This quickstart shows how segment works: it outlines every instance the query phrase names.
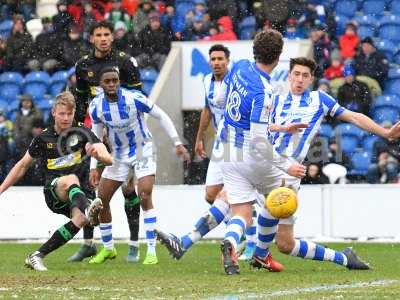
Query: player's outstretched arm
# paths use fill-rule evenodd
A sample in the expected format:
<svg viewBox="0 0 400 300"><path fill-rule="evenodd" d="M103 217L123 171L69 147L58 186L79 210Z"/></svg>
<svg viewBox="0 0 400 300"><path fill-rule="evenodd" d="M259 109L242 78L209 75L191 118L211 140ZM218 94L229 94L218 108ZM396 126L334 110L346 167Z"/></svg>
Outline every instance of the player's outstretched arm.
<svg viewBox="0 0 400 300"><path fill-rule="evenodd" d="M308 127L308 124L304 123L292 123L290 124L285 125L273 124L269 124L269 130L272 132L281 132L296 133L300 132L304 129Z"/></svg>
<svg viewBox="0 0 400 300"><path fill-rule="evenodd" d="M24 175L30 166L33 161L33 157L30 155L28 151L26 153L21 160L18 161L16 165L12 168L10 172L4 180L2 184L0 186L0 194L7 190L9 187L13 185L21 179Z"/></svg>
<svg viewBox="0 0 400 300"><path fill-rule="evenodd" d="M152 108L149 112L150 115L158 120L160 124L164 129L173 142L176 148L176 154L183 159L184 162L189 163L190 161L190 156L188 152L184 146L183 145L181 141L174 125L172 121L168 115L160 108L156 105L154 104Z"/></svg>
<svg viewBox="0 0 400 300"><path fill-rule="evenodd" d="M98 161L102 162L105 165L112 165L113 161L113 159L111 155L107 150L107 149L103 143L95 143L93 144L87 143L85 147L86 151L86 152L89 156L94 158Z"/></svg>
<svg viewBox="0 0 400 300"><path fill-rule="evenodd" d="M201 113L199 126L196 138L195 147L195 154L203 158L207 157L206 156L206 153L204 149L204 139L205 133L209 124L211 120L211 113L209 108L208 107L204 107Z"/></svg>
<svg viewBox="0 0 400 300"><path fill-rule="evenodd" d="M387 129L379 125L366 115L348 110L346 110L337 117L339 120L351 123L364 130L388 139L396 139L400 137L400 124L398 123L390 129Z"/></svg>

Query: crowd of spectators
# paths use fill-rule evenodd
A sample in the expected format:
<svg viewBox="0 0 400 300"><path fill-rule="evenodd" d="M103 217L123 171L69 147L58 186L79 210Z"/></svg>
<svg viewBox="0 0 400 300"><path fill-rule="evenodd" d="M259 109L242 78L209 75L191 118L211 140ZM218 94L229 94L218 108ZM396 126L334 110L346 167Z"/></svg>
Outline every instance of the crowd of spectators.
<svg viewBox="0 0 400 300"><path fill-rule="evenodd" d="M255 20L254 29L249 37L266 28L272 28L280 30L286 39L301 39L308 38L312 41L314 57L319 67L316 73L315 88L332 94L345 107L368 115L375 96L379 95L384 89L388 77L389 61L385 54L377 48L375 40L370 37L361 38L358 34L358 24L353 21L348 22L340 35L335 20L335 11L322 0L254 0L192 0L188 1L116 0L109 1L95 0L79 0L75 1L59 0L56 5L57 10L54 16L41 18L42 30L38 35L32 35L27 29L26 23L30 20L36 18L36 0L17 1L13 0L1 0L0 21L12 20L12 27L9 35L0 36L0 72L15 71L25 74L33 70L43 70L51 74L59 70L66 70L72 68L77 60L92 50L88 31L93 22L105 19L114 24L114 47L126 52L136 58L140 68L153 68L160 71L170 50L172 41L212 41L235 40L241 38L240 23L250 16ZM6 119L4 112L0 110L0 182L11 166L23 154L31 139L45 127L42 114L29 95L22 95L20 99L20 104L14 124ZM395 146L379 140L379 146L374 147L374 154L370 170L364 180L371 182L397 182L399 156L393 154ZM320 182L322 165L317 163L309 168L306 182L311 183ZM335 139L330 139L328 146L329 161L332 162L337 146ZM73 89L74 84L73 71L69 77L68 85ZM180 2L193 2L189 9L185 9ZM351 169L350 158L340 163ZM24 184L32 183L27 179Z"/></svg>

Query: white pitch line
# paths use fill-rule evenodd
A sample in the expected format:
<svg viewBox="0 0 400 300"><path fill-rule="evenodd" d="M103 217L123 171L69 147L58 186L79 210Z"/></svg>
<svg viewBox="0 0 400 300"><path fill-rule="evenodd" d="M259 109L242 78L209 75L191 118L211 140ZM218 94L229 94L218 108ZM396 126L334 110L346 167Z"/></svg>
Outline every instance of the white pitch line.
<svg viewBox="0 0 400 300"><path fill-rule="evenodd" d="M328 291L348 289L377 286L386 286L398 283L400 282L399 280L377 280L379 281L365 282L357 282L350 284L344 284L324 285L305 288L298 288L267 293L259 293L237 294L238 295L231 294L223 296L219 296L208 298L206 299L210 300L222 300L255 299L262 299L282 296L295 295L303 293L313 293L323 291Z"/></svg>

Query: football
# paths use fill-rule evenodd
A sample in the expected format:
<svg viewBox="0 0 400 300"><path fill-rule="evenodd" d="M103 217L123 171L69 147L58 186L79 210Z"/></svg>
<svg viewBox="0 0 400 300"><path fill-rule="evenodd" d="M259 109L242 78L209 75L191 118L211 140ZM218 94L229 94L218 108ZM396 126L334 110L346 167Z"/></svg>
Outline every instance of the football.
<svg viewBox="0 0 400 300"><path fill-rule="evenodd" d="M285 187L280 187L275 189L269 193L265 200L265 206L274 218L285 218L289 217L295 213L298 205L296 193L292 189Z"/></svg>

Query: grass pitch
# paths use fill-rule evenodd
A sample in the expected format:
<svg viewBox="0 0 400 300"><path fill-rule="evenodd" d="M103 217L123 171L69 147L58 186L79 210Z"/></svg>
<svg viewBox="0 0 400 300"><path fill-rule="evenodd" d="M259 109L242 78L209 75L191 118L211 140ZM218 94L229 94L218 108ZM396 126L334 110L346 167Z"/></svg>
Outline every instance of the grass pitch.
<svg viewBox="0 0 400 300"><path fill-rule="evenodd" d="M38 245L32 244L0 244L0 299L214 299L234 300L239 299L390 299L400 299L400 244L353 244L354 248L360 256L371 263L373 270L367 271L350 271L334 264L317 262L281 255L273 248L274 257L285 265L285 271L281 273L269 273L262 270L251 270L245 262L241 262L241 274L237 276L225 276L220 262L219 243L206 243L195 246L179 261L172 260L164 248L158 246L159 265L145 266L141 264L146 246L141 247L141 261L136 264L129 264L124 261L128 246L121 244L117 244L118 258L101 265L88 265L87 261L82 263L67 263L67 259L80 245L74 244L65 246L48 256L44 261L50 271L41 273L26 269L23 265L26 255L36 249ZM331 248L342 249L349 244L328 244Z"/></svg>

